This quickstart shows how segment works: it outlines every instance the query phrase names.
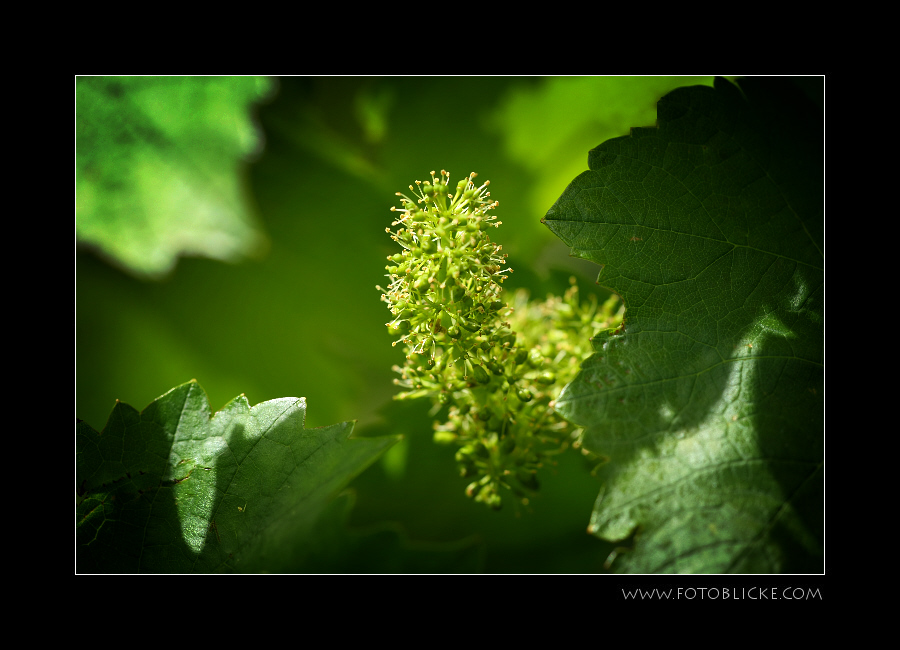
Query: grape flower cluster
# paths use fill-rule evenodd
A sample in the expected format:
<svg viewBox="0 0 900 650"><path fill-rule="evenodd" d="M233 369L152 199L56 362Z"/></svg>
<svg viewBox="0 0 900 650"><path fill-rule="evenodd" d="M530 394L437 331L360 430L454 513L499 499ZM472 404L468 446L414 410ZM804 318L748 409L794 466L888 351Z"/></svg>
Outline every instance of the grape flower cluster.
<svg viewBox="0 0 900 650"><path fill-rule="evenodd" d="M388 257L388 287L378 287L392 314L387 329L405 349L406 362L393 368L400 375L394 382L403 388L397 399L429 398L445 417L434 424L434 441L459 446L456 456L462 476L472 478L465 493L492 508L501 507L501 489L507 489L525 505L538 489L537 470L569 446L579 447L581 431L555 413L554 400L563 386L573 379L582 360L591 352L590 339L598 330L619 324L622 312L615 297L599 306L595 298L581 303L575 281L563 297L550 296L545 302L529 301L527 292L505 292L501 285L511 272L501 246L491 240L489 230L502 225L491 212L500 204L490 198L489 181L476 185L474 172L450 189L450 175L442 170L439 177L409 186L411 196L398 192L402 206L391 208L398 216L387 231L403 250Z"/></svg>

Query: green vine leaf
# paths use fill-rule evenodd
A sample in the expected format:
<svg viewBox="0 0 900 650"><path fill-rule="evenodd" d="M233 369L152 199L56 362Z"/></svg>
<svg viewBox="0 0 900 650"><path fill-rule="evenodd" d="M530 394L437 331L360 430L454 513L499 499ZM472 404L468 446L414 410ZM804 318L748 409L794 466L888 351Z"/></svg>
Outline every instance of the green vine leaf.
<svg viewBox="0 0 900 650"><path fill-rule="evenodd" d="M605 485L595 505L589 530L603 539L625 542L613 568L631 572L819 572L823 570L824 504L824 254L822 113L787 79L748 78L735 85L718 78L713 87L682 87L659 100L657 127L634 129L630 136L609 140L589 153L589 170L576 178L546 215L544 223L571 248L571 254L603 265L598 281L621 295L626 307L624 329L594 338L595 352L557 402L563 415L586 428L585 447L610 459L603 471Z"/></svg>
<svg viewBox="0 0 900 650"><path fill-rule="evenodd" d="M261 150L263 137L251 119L250 107L270 94L273 84L269 79L253 77L77 77L76 82L76 233L79 241L97 247L102 253L140 278L158 278L172 270L179 256L199 256L233 262L262 251L267 242L248 203L239 173L241 163Z"/></svg>
<svg viewBox="0 0 900 650"><path fill-rule="evenodd" d="M118 401L101 433L79 420L76 435L76 564L78 572L285 572L301 565L315 544L309 538L321 513L338 491L396 442L397 438L351 438L352 421L314 429L305 429L306 399L280 398L251 407L242 394L211 417L207 396L195 380L169 390L141 412Z"/></svg>

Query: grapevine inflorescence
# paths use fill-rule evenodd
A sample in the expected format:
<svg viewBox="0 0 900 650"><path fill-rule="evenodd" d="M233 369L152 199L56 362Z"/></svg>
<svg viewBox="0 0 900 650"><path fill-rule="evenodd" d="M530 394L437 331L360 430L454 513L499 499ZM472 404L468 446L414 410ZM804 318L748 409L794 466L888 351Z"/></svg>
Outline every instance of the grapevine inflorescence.
<svg viewBox="0 0 900 650"><path fill-rule="evenodd" d="M474 173L459 181L451 192L449 174L442 170L440 176L409 187L413 197L400 193L401 208L391 207L399 216L386 231L404 250L388 257L388 288L378 287L393 314L387 329L406 350L406 363L393 369L401 376L394 381L404 389L397 399L430 398L438 408L446 407L446 421L435 423L434 441L459 445L456 455L462 475L472 479L465 493L495 509L501 506L500 487L509 489L526 504L538 487L536 472L548 459L571 445L578 446L580 431L555 413L554 400L562 386L573 379L583 358L591 352L589 340L598 329L611 327L622 319L615 297L599 307L595 298L581 304L575 281L563 297L551 297L543 303L528 302L527 292L507 293L501 285L513 271L506 266L506 256L487 232L502 225L491 212L499 205L487 190L489 180L477 187Z"/></svg>

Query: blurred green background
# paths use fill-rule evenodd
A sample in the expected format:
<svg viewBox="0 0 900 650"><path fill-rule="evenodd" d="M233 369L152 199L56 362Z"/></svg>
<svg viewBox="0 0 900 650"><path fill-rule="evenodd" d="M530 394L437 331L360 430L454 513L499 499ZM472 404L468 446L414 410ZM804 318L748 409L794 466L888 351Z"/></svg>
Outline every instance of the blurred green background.
<svg viewBox="0 0 900 650"><path fill-rule="evenodd" d="M569 275L577 275L585 293L609 294L594 284L600 267L568 257L568 251L539 221L573 178L587 167L587 151L607 139L656 122L655 101L677 86L712 83L712 77L459 77L117 78L80 77L76 81L76 416L101 430L116 399L141 409L170 388L196 377L216 410L243 392L252 404L283 396L307 397L309 427L357 419L356 435L404 434L405 439L355 481L350 523L357 531L390 524L413 543L463 542L479 549L480 569L491 572L600 572L611 547L585 533L598 488L587 464L572 452L541 474L542 495L526 509L509 503L497 513L464 497L465 480L457 476L452 449L432 444L428 404L396 403L391 367L403 358L385 329L389 314L374 285L384 282L385 257L398 249L385 232L398 191L433 171L449 170L452 183L473 171L490 183L503 226L495 233L514 271L507 288L526 287L539 297L566 289ZM345 569L362 572L358 556Z"/></svg>

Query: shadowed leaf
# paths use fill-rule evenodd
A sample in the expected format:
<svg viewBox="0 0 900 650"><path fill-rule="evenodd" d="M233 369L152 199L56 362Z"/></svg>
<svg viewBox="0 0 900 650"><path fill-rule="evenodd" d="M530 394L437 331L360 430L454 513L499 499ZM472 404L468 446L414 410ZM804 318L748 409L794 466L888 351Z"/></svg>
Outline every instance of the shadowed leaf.
<svg viewBox="0 0 900 650"><path fill-rule="evenodd" d="M305 429L306 402L303 398L282 398L251 406L242 395L211 416L206 395L195 380L170 390L141 412L118 402L101 434L79 421L76 442L77 509L77 568L79 572L290 572L305 560L314 541L309 538L321 512L339 491L397 440L393 438L350 439L353 422L312 429Z"/></svg>
<svg viewBox="0 0 900 650"><path fill-rule="evenodd" d="M714 87L679 88L658 102L658 127L634 129L630 136L609 140L589 153L589 170L576 178L545 216L545 224L571 248L572 254L603 265L598 282L620 294L626 305L625 329L595 339L595 352L558 400L562 414L587 428L585 446L610 458L589 528L607 540L622 540L636 533L634 551L620 556L616 569L637 572L821 572L823 532L824 332L824 270L822 113L787 79L750 78L736 86L718 78Z"/></svg>

